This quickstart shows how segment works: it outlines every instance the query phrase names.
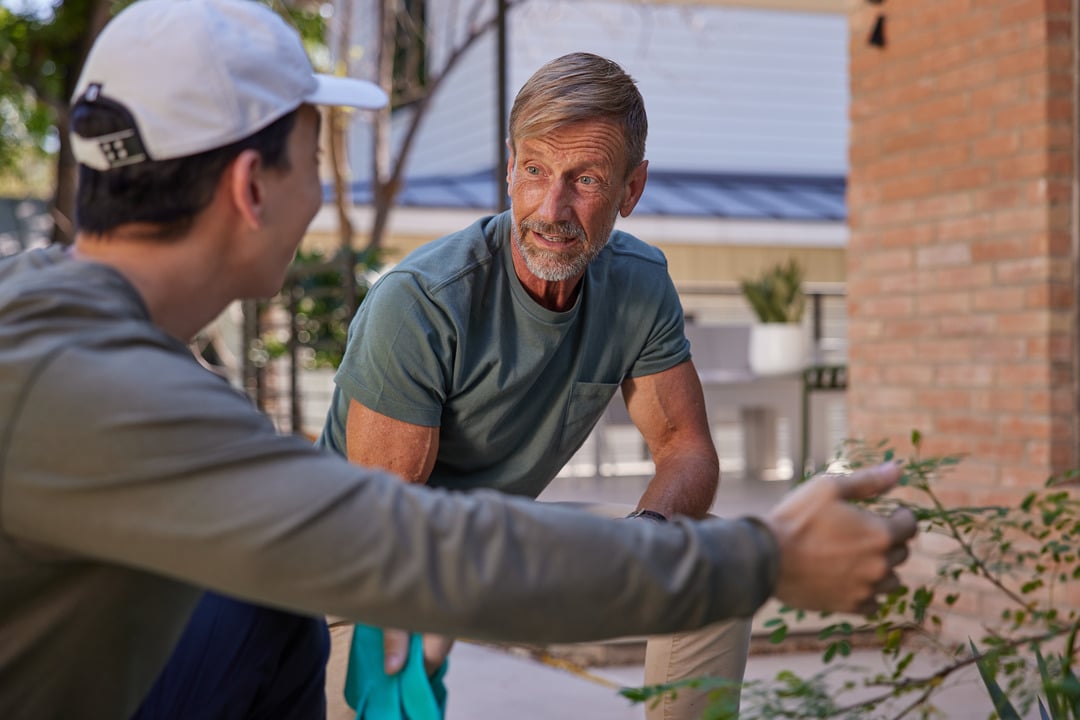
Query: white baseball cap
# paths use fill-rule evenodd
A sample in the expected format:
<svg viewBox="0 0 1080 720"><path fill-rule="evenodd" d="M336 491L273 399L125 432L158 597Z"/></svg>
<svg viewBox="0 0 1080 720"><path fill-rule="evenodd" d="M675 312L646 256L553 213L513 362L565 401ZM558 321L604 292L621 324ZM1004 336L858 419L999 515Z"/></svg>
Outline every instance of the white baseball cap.
<svg viewBox="0 0 1080 720"><path fill-rule="evenodd" d="M70 133L75 160L99 171L148 160L163 160L190 156L227 145L252 135L304 103L374 109L385 105L388 97L378 85L363 80L315 74L297 32L270 9L253 0L139 0L110 20L96 40L86 60L71 102L108 100L123 107L134 117L136 128L91 139Z"/></svg>

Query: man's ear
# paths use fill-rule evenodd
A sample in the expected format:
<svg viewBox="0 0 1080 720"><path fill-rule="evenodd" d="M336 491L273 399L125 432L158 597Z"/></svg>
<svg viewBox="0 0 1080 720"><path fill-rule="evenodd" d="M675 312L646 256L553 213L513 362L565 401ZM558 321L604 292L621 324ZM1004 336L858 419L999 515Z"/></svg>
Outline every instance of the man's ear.
<svg viewBox="0 0 1080 720"><path fill-rule="evenodd" d="M507 152L506 183L509 188L512 184L512 179L515 156L513 146L509 139L506 139Z"/></svg>
<svg viewBox="0 0 1080 720"><path fill-rule="evenodd" d="M619 206L619 212L622 217L628 217L640 199L647 181L647 176L648 160L643 160L640 164L631 171L625 184L623 198Z"/></svg>
<svg viewBox="0 0 1080 720"><path fill-rule="evenodd" d="M228 195L229 202L245 224L251 229L256 229L262 224L263 206L263 192L261 181L263 168L261 156L257 151L250 149L241 152L230 164L223 175L222 182Z"/></svg>

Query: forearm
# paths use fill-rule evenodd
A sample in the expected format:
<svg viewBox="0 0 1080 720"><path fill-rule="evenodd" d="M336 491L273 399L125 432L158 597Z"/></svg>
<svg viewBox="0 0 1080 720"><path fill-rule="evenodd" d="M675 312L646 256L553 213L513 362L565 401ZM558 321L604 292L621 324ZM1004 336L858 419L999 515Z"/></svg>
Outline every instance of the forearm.
<svg viewBox="0 0 1080 720"><path fill-rule="evenodd" d="M655 474L640 502L639 508L660 512L666 516L681 515L700 518L706 515L713 501L719 480L719 463L705 409L704 397L693 364L688 360L662 372L625 380L623 387L629 413L649 448L656 468Z"/></svg>
<svg viewBox="0 0 1080 720"><path fill-rule="evenodd" d="M662 633L691 628L729 617L751 615L771 593L778 563L769 535L748 522L673 523L668 526L598 519L579 511L555 508L485 492L465 495L408 486L387 475L375 474L314 453L280 453L253 471L263 478L257 485L232 473L204 474L191 496L177 497L171 507L132 513L130 501L117 504L111 492L82 493L74 503L55 495L25 500L50 504L50 522L24 530L34 541L104 561L146 569L247 599L314 614L328 613L375 625L466 636L536 642L582 640L632 634ZM70 529L75 515L96 518L75 537ZM240 493L249 499L244 504L228 499Z"/></svg>
<svg viewBox="0 0 1080 720"><path fill-rule="evenodd" d="M696 518L705 517L714 501L719 481L719 469L716 454L710 450L698 452L670 452L665 456L655 459L655 474L639 501L638 508L653 510L669 517L680 515Z"/></svg>
<svg viewBox="0 0 1080 720"><path fill-rule="evenodd" d="M648 524L598 520L579 512L552 508L490 494L393 493L378 501L369 495L385 495L387 488L370 487L354 500L358 506L378 507L387 526L372 529L368 546L374 550L356 560L354 580L362 590L358 598L342 587L344 602L362 601L358 608L342 607L339 613L373 624L461 636L543 642L671 632L734 616L750 616L770 594L777 563L769 536L750 523L710 523L705 526L677 523L659 529ZM392 582L383 569L395 567Z"/></svg>

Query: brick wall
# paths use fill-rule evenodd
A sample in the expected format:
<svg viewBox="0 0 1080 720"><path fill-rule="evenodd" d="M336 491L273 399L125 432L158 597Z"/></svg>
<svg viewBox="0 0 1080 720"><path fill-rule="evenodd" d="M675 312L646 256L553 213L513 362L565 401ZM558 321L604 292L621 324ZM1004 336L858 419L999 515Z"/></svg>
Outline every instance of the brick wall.
<svg viewBox="0 0 1080 720"><path fill-rule="evenodd" d="M850 361L849 431L870 440L889 436L902 444L913 427L923 431L926 453L970 453L942 492L951 503L1010 503L1057 472L1077 465L1077 260L1072 199L1076 157L1074 4L1079 0L888 0L880 5L851 0L851 121L848 272ZM886 17L886 46L880 49L866 42L878 14ZM967 633L969 621L954 617L954 633Z"/></svg>

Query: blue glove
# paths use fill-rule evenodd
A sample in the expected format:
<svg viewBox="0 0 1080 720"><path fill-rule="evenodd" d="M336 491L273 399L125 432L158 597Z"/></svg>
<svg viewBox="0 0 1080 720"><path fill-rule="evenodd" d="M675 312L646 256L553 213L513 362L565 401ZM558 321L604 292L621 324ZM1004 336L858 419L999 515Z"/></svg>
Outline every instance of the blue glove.
<svg viewBox="0 0 1080 720"><path fill-rule="evenodd" d="M356 720L440 720L444 717L447 697L444 679L449 661L445 661L430 679L424 667L422 635L410 634L409 652L405 667L397 675L387 676L384 669L383 632L380 628L357 624L354 628L344 692L346 701L356 712Z"/></svg>

